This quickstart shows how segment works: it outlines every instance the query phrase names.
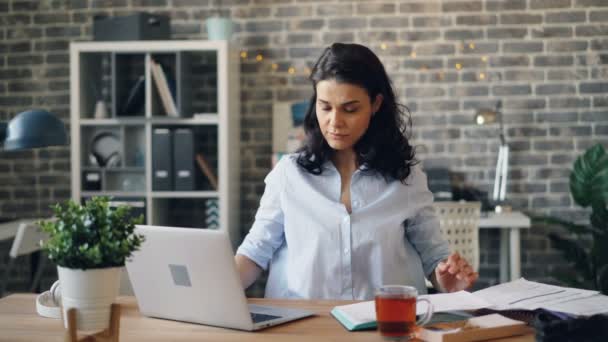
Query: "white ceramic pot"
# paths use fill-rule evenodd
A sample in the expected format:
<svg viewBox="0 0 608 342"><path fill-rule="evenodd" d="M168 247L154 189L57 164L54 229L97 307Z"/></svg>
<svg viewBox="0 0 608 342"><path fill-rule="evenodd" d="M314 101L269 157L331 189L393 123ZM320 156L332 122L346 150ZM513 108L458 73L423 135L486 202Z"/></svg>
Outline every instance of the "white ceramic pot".
<svg viewBox="0 0 608 342"><path fill-rule="evenodd" d="M82 270L65 268L58 266L58 273L61 286L61 299L62 305L64 326L67 328L67 310L70 308L77 308L77 330L81 331L98 332L108 328L110 321L110 317L111 305L119 293L120 281L121 267Z"/></svg>
<svg viewBox="0 0 608 342"><path fill-rule="evenodd" d="M233 30L233 24L230 18L216 17L206 18L206 26L209 40L230 40Z"/></svg>

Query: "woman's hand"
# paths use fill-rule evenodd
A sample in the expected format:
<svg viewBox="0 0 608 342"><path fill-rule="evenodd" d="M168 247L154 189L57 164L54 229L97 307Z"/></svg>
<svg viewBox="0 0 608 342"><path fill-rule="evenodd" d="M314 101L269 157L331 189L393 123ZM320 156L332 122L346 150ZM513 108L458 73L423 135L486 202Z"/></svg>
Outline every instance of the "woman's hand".
<svg viewBox="0 0 608 342"><path fill-rule="evenodd" d="M434 273L435 279L434 285L442 292L454 292L470 288L478 278L478 273L474 271L471 265L457 253L452 253L446 260L439 263L436 268Z"/></svg>

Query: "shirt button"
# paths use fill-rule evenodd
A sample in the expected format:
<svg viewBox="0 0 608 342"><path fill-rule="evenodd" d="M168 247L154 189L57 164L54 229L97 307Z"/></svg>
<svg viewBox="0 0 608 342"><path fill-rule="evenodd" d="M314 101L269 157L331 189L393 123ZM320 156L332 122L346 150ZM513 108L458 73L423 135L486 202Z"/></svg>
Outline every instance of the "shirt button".
<svg viewBox="0 0 608 342"><path fill-rule="evenodd" d="M349 253L349 249L347 248L344 249L344 254L348 254Z"/></svg>
<svg viewBox="0 0 608 342"><path fill-rule="evenodd" d="M352 206L356 208L357 207L359 207L359 201L356 200L352 202Z"/></svg>
<svg viewBox="0 0 608 342"><path fill-rule="evenodd" d="M344 223L348 223L349 219L349 217L347 216L345 217L344 217L343 221Z"/></svg>

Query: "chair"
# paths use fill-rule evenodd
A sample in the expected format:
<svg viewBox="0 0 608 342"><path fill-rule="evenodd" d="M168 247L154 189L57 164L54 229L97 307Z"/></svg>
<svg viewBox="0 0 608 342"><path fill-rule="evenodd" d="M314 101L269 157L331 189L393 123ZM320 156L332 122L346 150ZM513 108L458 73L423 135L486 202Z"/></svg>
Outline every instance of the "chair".
<svg viewBox="0 0 608 342"><path fill-rule="evenodd" d="M466 259L476 272L479 268L479 238L478 234L481 204L480 202L435 202L433 206L440 222L440 230L443 236L448 242L452 252L457 252Z"/></svg>
<svg viewBox="0 0 608 342"><path fill-rule="evenodd" d="M20 256L29 254L40 250L40 243L48 238L47 234L43 232L35 222L37 220L20 220L11 224L18 225L18 227L9 254L9 259L6 267L4 276L0 285L0 297L2 297L8 284L10 273L14 265L16 258ZM30 286L30 292L33 292L37 287L44 269L46 259L41 252L34 277Z"/></svg>

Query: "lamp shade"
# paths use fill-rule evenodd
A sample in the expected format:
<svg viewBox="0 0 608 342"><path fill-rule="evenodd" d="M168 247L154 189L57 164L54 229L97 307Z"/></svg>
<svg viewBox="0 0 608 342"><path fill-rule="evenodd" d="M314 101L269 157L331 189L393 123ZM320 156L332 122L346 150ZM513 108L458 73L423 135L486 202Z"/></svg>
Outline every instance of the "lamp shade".
<svg viewBox="0 0 608 342"><path fill-rule="evenodd" d="M66 145L68 141L67 133L64 125L62 121L54 115L44 110L30 110L18 114L11 120L6 127L4 146L4 150L17 150L41 147L61 145Z"/></svg>

